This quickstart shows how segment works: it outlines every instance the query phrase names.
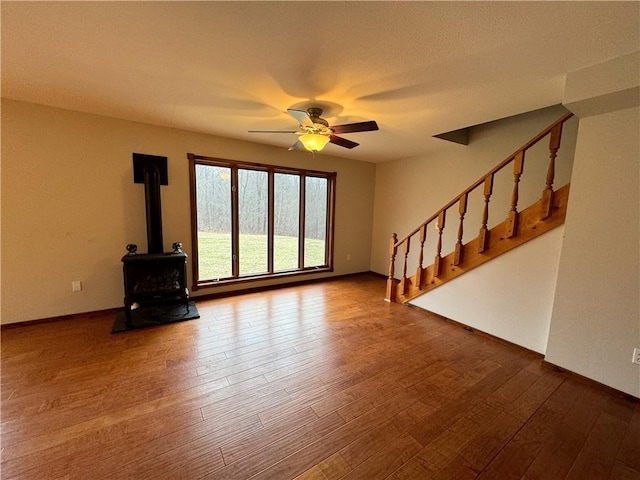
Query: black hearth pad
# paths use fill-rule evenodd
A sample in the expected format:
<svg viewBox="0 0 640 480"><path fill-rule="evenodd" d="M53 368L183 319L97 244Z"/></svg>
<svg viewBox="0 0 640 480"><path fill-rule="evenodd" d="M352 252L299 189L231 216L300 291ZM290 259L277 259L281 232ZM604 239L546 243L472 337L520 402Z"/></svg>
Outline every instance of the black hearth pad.
<svg viewBox="0 0 640 480"><path fill-rule="evenodd" d="M147 307L136 309L131 312L131 325L127 326L124 311L118 312L112 329L112 333L120 332L155 326L194 319L199 318L200 316L194 301L189 301L189 313L184 303L173 305L165 305L154 307Z"/></svg>

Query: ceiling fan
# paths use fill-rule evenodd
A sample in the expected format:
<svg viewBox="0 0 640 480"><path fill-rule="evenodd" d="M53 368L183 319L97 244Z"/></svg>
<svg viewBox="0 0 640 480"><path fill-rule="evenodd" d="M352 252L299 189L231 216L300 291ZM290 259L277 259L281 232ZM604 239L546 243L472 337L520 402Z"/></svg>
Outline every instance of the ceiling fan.
<svg viewBox="0 0 640 480"><path fill-rule="evenodd" d="M339 134L370 131L374 131L379 129L375 121L360 122L341 125L329 126L328 122L321 117L323 110L317 107L311 107L306 110L288 109L287 112L295 118L299 123L299 130L284 131L280 130L251 130L250 133L293 133L299 135L298 141L288 149L293 150L304 148L313 152L319 152L325 147L327 143L332 143L345 148L352 149L360 144L338 136L335 134Z"/></svg>

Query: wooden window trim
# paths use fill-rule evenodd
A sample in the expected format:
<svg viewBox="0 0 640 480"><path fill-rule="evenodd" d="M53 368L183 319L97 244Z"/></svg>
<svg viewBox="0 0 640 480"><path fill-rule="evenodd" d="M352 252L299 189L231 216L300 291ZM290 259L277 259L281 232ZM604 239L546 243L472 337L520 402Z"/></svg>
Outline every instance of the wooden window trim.
<svg viewBox="0 0 640 480"><path fill-rule="evenodd" d="M335 199L337 173L280 166L211 157L188 153L189 168L191 222L192 263L192 290L235 284L324 272L333 272L334 255ZM231 168L232 262L232 277L217 279L200 279L199 270L196 176L196 168L198 164ZM240 266L238 234L239 230L238 199L238 169L265 171L268 175L268 228L267 233L268 273L240 275ZM275 173L296 175L300 177L299 220L299 237L298 268L285 271L274 272L274 260L273 255L275 223ZM327 179L325 256L326 265L304 268L304 224L306 195L305 193L307 177L318 177Z"/></svg>

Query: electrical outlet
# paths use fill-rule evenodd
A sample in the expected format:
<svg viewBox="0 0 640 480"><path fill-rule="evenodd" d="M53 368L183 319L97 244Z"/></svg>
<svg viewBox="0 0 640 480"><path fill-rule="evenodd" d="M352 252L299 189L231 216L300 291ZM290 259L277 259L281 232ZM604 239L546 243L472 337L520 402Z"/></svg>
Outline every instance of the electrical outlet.
<svg viewBox="0 0 640 480"><path fill-rule="evenodd" d="M636 364L640 365L640 348L635 348L633 352L633 355L632 362Z"/></svg>
<svg viewBox="0 0 640 480"><path fill-rule="evenodd" d="M351 259L351 255L349 254L347 254L346 259L348 261L352 260Z"/></svg>
<svg viewBox="0 0 640 480"><path fill-rule="evenodd" d="M72 284L72 291L74 292L78 292L82 291L82 282L80 281L73 281Z"/></svg>

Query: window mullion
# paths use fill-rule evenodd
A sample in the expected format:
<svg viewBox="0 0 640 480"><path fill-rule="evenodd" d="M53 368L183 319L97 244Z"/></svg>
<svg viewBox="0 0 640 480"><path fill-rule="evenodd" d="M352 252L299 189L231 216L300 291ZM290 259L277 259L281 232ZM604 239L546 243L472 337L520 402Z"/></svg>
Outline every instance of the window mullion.
<svg viewBox="0 0 640 480"><path fill-rule="evenodd" d="M326 225L325 248L325 256L326 264L331 266L333 265L334 233L335 197L335 174L330 177L327 177L327 196Z"/></svg>
<svg viewBox="0 0 640 480"><path fill-rule="evenodd" d="M270 169L268 172L268 213L267 250L267 255L268 273L274 273L274 235L275 225L274 212L275 208L274 175L274 170Z"/></svg>
<svg viewBox="0 0 640 480"><path fill-rule="evenodd" d="M304 246L305 232L305 216L306 184L306 178L304 174L300 174L300 184L299 207L299 228L298 251L298 269L304 269L304 254L305 250Z"/></svg>
<svg viewBox="0 0 640 480"><path fill-rule="evenodd" d="M232 244L232 276L238 279L240 270L239 267L239 208L238 185L238 168L235 166L231 166L231 204L232 226L232 232L231 236Z"/></svg>

